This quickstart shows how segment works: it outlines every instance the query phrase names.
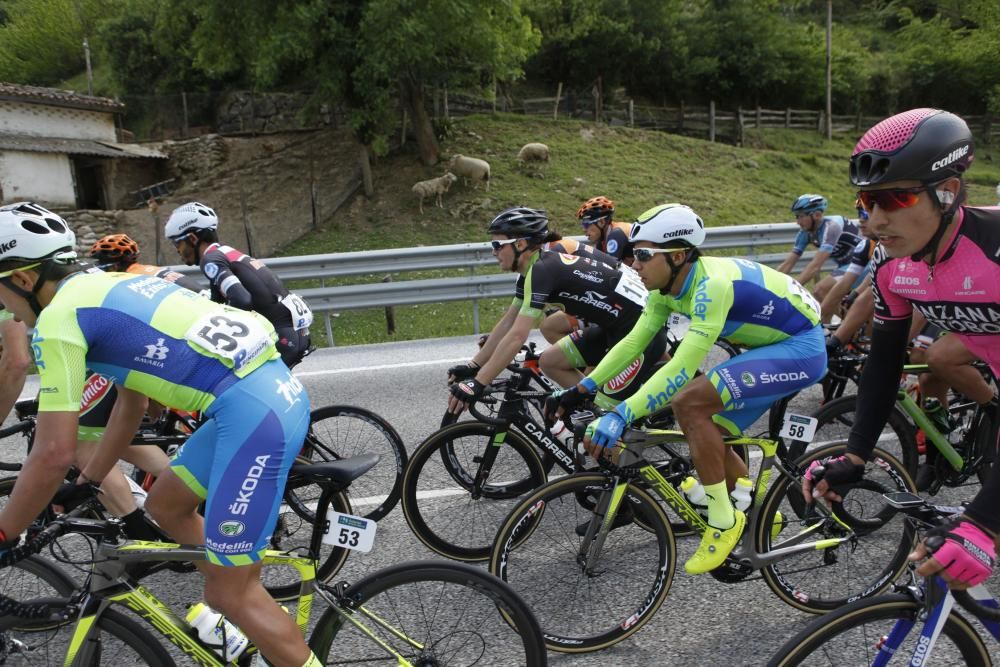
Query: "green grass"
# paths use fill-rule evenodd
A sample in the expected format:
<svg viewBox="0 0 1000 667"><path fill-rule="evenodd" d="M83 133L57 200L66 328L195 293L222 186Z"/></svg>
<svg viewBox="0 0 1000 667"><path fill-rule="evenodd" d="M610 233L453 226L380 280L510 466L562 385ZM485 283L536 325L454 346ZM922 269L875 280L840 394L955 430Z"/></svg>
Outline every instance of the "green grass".
<svg viewBox="0 0 1000 667"><path fill-rule="evenodd" d="M445 197L443 210L426 203L422 215L410 190L413 182L443 174L446 165L421 166L412 143L399 153L374 163L375 197L346 207L331 224L282 248L282 256L484 241L486 225L499 210L520 204L548 210L555 229L568 236L580 233L574 213L585 198L605 194L617 203L617 220L629 220L656 204L678 201L692 206L710 227L791 221L790 204L800 193L817 192L830 199L830 213L854 216L855 191L847 180L848 159L857 136L836 134L830 142L813 132L777 129L748 131L742 148L664 133L507 114L456 119L451 137L441 143L443 163L455 152L485 159L491 164L492 180L490 192L457 183ZM343 312L333 322L335 344L342 345L472 334L472 306L469 301L446 304L396 308L396 333L387 334L383 310ZM1000 179L1000 153L980 147L969 180L971 204L996 204L995 186ZM515 159L520 146L535 140L550 146L551 162L521 166ZM494 301L481 303L481 326L488 332L507 304ZM442 271L393 275L393 281L461 274ZM381 280L381 276L362 276L338 281L343 284ZM317 342L326 342L322 321L313 326ZM583 140L581 131L594 133L591 141Z"/></svg>

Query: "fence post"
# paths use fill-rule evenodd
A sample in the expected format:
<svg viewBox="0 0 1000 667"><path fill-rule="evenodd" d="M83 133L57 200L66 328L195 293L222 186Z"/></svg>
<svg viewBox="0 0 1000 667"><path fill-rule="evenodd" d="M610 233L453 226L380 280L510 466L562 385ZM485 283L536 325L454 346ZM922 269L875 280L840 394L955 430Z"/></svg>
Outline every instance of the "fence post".
<svg viewBox="0 0 1000 667"><path fill-rule="evenodd" d="M859 107L856 115L855 126L855 132L861 132L862 116L861 111Z"/></svg>
<svg viewBox="0 0 1000 667"><path fill-rule="evenodd" d="M388 334L395 334L395 329L394 310L393 306L386 306L385 311L386 321ZM387 283L392 282L391 274L387 274L381 281L383 283Z"/></svg>
<svg viewBox="0 0 1000 667"><path fill-rule="evenodd" d="M432 95L433 101L433 118L438 119L440 112L439 89L438 84L434 84Z"/></svg>
<svg viewBox="0 0 1000 667"><path fill-rule="evenodd" d="M785 113L785 128L787 129L791 127L791 110L790 108L786 108Z"/></svg>
<svg viewBox="0 0 1000 667"><path fill-rule="evenodd" d="M630 98L628 102L629 127L634 128L634 100Z"/></svg>
<svg viewBox="0 0 1000 667"><path fill-rule="evenodd" d="M757 129L761 129L762 125L761 114L761 108L759 105L756 107L755 126Z"/></svg>
<svg viewBox="0 0 1000 667"><path fill-rule="evenodd" d="M558 119L558 111L562 90L563 83L561 81L558 83L557 90L553 110L553 119L556 120Z"/></svg>
<svg viewBox="0 0 1000 667"><path fill-rule="evenodd" d="M824 126L825 114L824 110L819 112L819 117L817 131L822 132L824 131Z"/></svg>
<svg viewBox="0 0 1000 667"><path fill-rule="evenodd" d="M714 100L709 102L709 141L714 143L716 138L716 127L715 104Z"/></svg>
<svg viewBox="0 0 1000 667"><path fill-rule="evenodd" d="M187 138L189 127L189 119L186 92L182 91L181 95L183 119L182 134L182 138Z"/></svg>
<svg viewBox="0 0 1000 667"><path fill-rule="evenodd" d="M495 72L492 76L492 114L495 115L497 111L497 82Z"/></svg>
<svg viewBox="0 0 1000 667"><path fill-rule="evenodd" d="M407 120L408 122L407 111L404 105L402 116L401 128L400 143L400 147L404 146L406 141L407 127Z"/></svg>
<svg viewBox="0 0 1000 667"><path fill-rule="evenodd" d="M679 131L683 131L685 122L685 105L683 100L681 100L679 108Z"/></svg>
<svg viewBox="0 0 1000 667"><path fill-rule="evenodd" d="M448 101L448 89L446 85L443 90L443 105L444 117L446 120L450 120L449 108Z"/></svg>
<svg viewBox="0 0 1000 667"><path fill-rule="evenodd" d="M989 145L991 141L991 130L992 120L991 115L988 110L983 117L983 142L985 145Z"/></svg>
<svg viewBox="0 0 1000 667"><path fill-rule="evenodd" d="M335 342L333 337L332 324L332 317L330 311L324 311L324 320L327 343L329 347L335 347ZM321 277L321 287L326 287L326 279Z"/></svg>
<svg viewBox="0 0 1000 667"><path fill-rule="evenodd" d="M735 114L734 121L736 125L735 131L736 131L737 144L741 146L743 141L744 123L742 107L738 106Z"/></svg>

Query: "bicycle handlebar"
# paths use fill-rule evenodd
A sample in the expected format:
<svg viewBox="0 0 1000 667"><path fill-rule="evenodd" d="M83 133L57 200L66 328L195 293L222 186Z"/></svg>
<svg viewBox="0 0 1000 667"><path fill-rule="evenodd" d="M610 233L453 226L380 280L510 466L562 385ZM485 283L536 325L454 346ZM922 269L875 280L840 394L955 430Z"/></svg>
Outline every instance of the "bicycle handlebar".
<svg viewBox="0 0 1000 667"><path fill-rule="evenodd" d="M40 552L45 547L59 537L67 532L76 532L92 535L107 536L111 526L116 535L118 531L118 523L104 519L92 519L80 517L85 512L89 510L85 503L52 521L36 534L21 544L0 557L0 568L10 566Z"/></svg>
<svg viewBox="0 0 1000 667"><path fill-rule="evenodd" d="M0 429L0 438L5 438L15 434L22 433L29 430L33 425L33 421L30 419L25 419L13 425L2 429Z"/></svg>
<svg viewBox="0 0 1000 667"><path fill-rule="evenodd" d="M487 399L483 398L476 402L470 403L468 407L470 414L479 421L496 427L505 428L509 423L505 420L489 416L476 409L477 403L495 403L496 399Z"/></svg>

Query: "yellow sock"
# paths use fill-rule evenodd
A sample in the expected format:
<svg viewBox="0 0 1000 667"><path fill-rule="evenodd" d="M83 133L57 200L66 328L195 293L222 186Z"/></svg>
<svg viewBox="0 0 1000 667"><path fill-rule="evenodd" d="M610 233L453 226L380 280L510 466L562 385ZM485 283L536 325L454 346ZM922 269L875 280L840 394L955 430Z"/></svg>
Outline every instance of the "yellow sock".
<svg viewBox="0 0 1000 667"><path fill-rule="evenodd" d="M711 526L725 530L731 528L735 523L734 509L730 498L725 480L718 483L704 486L708 508L708 522Z"/></svg>
<svg viewBox="0 0 1000 667"><path fill-rule="evenodd" d="M323 667L323 664L311 651L309 659L301 667Z"/></svg>

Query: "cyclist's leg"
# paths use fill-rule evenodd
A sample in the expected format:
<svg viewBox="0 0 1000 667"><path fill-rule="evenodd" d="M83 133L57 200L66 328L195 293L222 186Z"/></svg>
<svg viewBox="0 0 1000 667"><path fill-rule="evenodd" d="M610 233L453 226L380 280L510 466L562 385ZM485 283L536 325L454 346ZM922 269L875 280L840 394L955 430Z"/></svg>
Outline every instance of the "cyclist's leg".
<svg viewBox="0 0 1000 667"><path fill-rule="evenodd" d="M994 397L992 389L983 378L979 371L969 364L979 359L969 351L957 335L945 335L937 338L929 347L926 354L927 362L933 374L962 394L982 405L988 404Z"/></svg>
<svg viewBox="0 0 1000 667"><path fill-rule="evenodd" d="M542 322L539 328L540 332L549 344L555 344L563 337L568 335L579 327L578 322L576 318L562 311L556 311L547 315Z"/></svg>
<svg viewBox="0 0 1000 667"><path fill-rule="evenodd" d="M276 345L283 361L287 367L291 368L298 364L309 350L310 342L310 336L308 330L304 330L300 331L296 330L290 326L276 326L275 329L278 339Z"/></svg>
<svg viewBox="0 0 1000 667"><path fill-rule="evenodd" d="M592 325L580 330L575 330L544 351L539 357L539 366L546 375L562 387L569 387L579 382L583 377L581 370L598 362L606 352L609 346L607 333L600 327Z"/></svg>

